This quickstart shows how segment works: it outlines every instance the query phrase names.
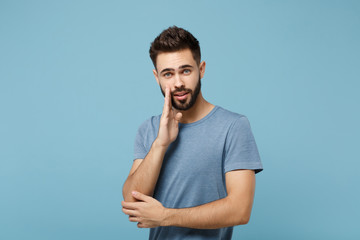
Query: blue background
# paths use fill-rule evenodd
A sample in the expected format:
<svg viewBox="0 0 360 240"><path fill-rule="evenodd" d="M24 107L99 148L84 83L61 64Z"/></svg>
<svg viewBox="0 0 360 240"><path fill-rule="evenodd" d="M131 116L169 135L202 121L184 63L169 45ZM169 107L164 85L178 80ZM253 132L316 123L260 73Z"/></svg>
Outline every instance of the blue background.
<svg viewBox="0 0 360 240"><path fill-rule="evenodd" d="M257 188L250 224L234 228L234 239L355 239L360 237L358 228L360 199L358 183L360 119L359 109L360 41L360 1L177 1L20 1L0 0L0 239L147 239L148 229L138 229L121 211L121 190L132 163L133 143L137 128L149 116L161 113L163 99L152 73L152 64L148 54L150 43L163 29L175 24L192 32L200 41L203 58L208 64L202 86L204 97L212 103L245 115L249 118L260 152L265 170L257 176Z"/></svg>

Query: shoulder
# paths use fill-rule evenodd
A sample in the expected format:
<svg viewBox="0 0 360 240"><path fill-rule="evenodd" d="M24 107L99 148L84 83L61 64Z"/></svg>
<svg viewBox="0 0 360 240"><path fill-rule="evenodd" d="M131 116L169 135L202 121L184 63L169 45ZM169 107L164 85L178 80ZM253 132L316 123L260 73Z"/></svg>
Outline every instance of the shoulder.
<svg viewBox="0 0 360 240"><path fill-rule="evenodd" d="M158 129L161 115L155 115L157 116L152 116L141 123L141 124L138 129L138 132L145 133L149 131Z"/></svg>
<svg viewBox="0 0 360 240"><path fill-rule="evenodd" d="M231 125L238 124L248 124L248 119L245 115L234 112L226 109L219 106L217 106L217 118L221 119L222 121L226 122Z"/></svg>

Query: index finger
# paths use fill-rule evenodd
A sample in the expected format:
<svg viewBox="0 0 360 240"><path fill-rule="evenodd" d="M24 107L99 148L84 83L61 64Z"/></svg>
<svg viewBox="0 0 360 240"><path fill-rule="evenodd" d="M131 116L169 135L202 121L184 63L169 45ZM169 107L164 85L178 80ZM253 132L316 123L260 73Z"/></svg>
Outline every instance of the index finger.
<svg viewBox="0 0 360 240"><path fill-rule="evenodd" d="M139 202L130 202L122 201L121 204L123 208L130 209L132 210L137 209L137 208L139 204Z"/></svg>
<svg viewBox="0 0 360 240"><path fill-rule="evenodd" d="M163 112L167 115L171 109L172 108L171 103L171 99L170 88L167 86L166 85L165 94L164 107Z"/></svg>

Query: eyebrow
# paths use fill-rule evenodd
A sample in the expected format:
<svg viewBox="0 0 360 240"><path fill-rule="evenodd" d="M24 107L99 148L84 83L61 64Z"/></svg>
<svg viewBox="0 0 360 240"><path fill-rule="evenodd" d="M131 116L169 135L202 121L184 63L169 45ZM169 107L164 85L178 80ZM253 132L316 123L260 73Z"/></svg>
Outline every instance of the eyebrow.
<svg viewBox="0 0 360 240"><path fill-rule="evenodd" d="M186 65L182 65L178 68L181 69L188 68L192 68L194 67L188 64L184 64ZM167 68L163 69L160 73L160 74L167 71L174 71L174 69L172 68Z"/></svg>

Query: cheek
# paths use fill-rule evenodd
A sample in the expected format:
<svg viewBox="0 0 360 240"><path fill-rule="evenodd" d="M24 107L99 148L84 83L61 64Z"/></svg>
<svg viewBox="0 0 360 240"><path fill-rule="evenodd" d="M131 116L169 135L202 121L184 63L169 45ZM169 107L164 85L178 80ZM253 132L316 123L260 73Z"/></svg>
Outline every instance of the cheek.
<svg viewBox="0 0 360 240"><path fill-rule="evenodd" d="M190 81L191 85L191 88L195 88L199 80L199 78L197 75L195 78L195 76L191 78L191 83Z"/></svg>

